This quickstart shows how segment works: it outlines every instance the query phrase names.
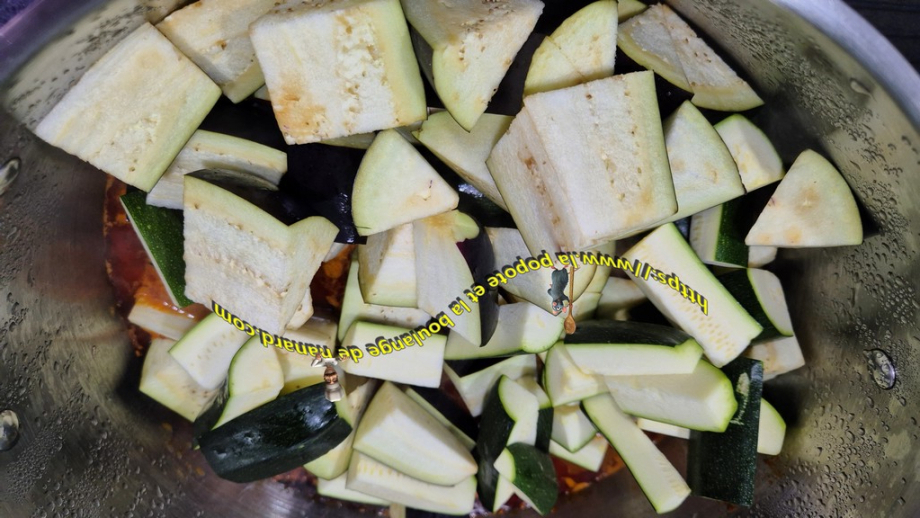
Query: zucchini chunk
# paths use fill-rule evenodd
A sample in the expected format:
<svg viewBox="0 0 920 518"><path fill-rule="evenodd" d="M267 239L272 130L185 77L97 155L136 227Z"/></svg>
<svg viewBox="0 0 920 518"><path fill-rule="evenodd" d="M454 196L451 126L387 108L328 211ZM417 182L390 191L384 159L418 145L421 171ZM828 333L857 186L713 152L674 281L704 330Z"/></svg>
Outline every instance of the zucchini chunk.
<svg viewBox="0 0 920 518"><path fill-rule="evenodd" d="M520 261L526 253L527 246L519 230L512 228L490 228L486 229L494 251L494 270L501 271L509 265L522 270L526 266L527 272L523 274L517 274L505 284L502 284L502 289L515 296L530 302L548 312L552 312L551 299L547 294L547 289L552 282L552 270L555 266L554 259L548 254L532 255L540 264L540 269L533 269L526 265L520 266ZM574 281L574 299L577 301L587 289L599 267L593 264L584 264L579 262Z"/></svg>
<svg viewBox="0 0 920 518"><path fill-rule="evenodd" d="M524 301L499 306L498 324L492 336L484 346L475 345L458 333L452 331L448 337L445 352L445 359L454 360L501 356L507 356L524 352L529 353L537 353L549 349L563 332L563 319L554 316L529 302Z"/></svg>
<svg viewBox="0 0 920 518"><path fill-rule="evenodd" d="M646 265L644 274L636 283L663 314L696 339L703 348L707 358L717 366L723 365L740 355L753 339L761 333L762 328L729 293L700 261L684 238L673 224L666 224L653 231L623 255L630 261L639 260Z"/></svg>
<svg viewBox="0 0 920 518"><path fill-rule="evenodd" d="M321 0L298 4L282 3L250 26L249 35L263 73L278 124L288 144L302 144L408 125L425 119L427 111L422 80L409 37L408 27L398 0Z"/></svg>
<svg viewBox="0 0 920 518"><path fill-rule="evenodd" d="M277 4L277 0L200 0L170 14L156 26L162 33L212 79L232 102L237 103L256 91L265 82L249 37L249 25Z"/></svg>
<svg viewBox="0 0 920 518"><path fill-rule="evenodd" d="M691 434L688 450L687 481L694 495L720 500L749 508L753 503L757 456L757 450L763 376L763 367L761 362L747 358L739 358L722 368L733 385L738 404L737 411L723 433L704 432Z"/></svg>
<svg viewBox="0 0 920 518"><path fill-rule="evenodd" d="M357 321L352 324L342 341L341 347L346 348L358 347L364 350L364 357L357 361L348 361L343 364L343 370L348 373L372 378L425 387L438 387L440 384L446 339L443 335L431 334L425 329L422 334L403 328Z"/></svg>
<svg viewBox="0 0 920 518"><path fill-rule="evenodd" d="M548 454L529 444L514 443L507 446L495 462L496 470L505 477L520 491L520 495L541 515L545 515L551 511L556 502L558 495L558 485L552 461Z"/></svg>
<svg viewBox="0 0 920 518"><path fill-rule="evenodd" d="M504 504L498 500L500 495L500 478L495 466L495 462L507 445L515 443L534 444L536 440L539 417L539 403L536 397L509 377L502 376L488 387L476 449L479 467L478 476L478 492L480 500L488 510Z"/></svg>
<svg viewBox="0 0 920 518"><path fill-rule="evenodd" d="M699 361L693 373L677 375L629 376L613 376L604 378L608 389L620 408L628 414L695 430L721 432L725 430L737 409L731 381L718 369L706 361Z"/></svg>
<svg viewBox="0 0 920 518"><path fill-rule="evenodd" d="M474 507L476 492L476 477L469 477L454 486L437 485L410 476L389 467L357 451L352 456L347 477L346 488L409 507L431 512L455 515L465 515L471 513ZM412 440L404 437L403 440Z"/></svg>
<svg viewBox="0 0 920 518"><path fill-rule="evenodd" d="M527 375L535 375L537 367L535 355L515 355L476 372L462 376L457 375L449 366L445 365L444 370L460 395L473 417L477 417L483 413L484 404L487 393L501 376L505 376L513 380L519 379Z"/></svg>
<svg viewBox="0 0 920 518"><path fill-rule="evenodd" d="M394 307L366 303L361 294L360 283L359 263L356 259L351 264L346 282L338 328L338 340L343 340L346 333L356 321L410 328L420 327L426 323L432 318L422 310L414 308Z"/></svg>
<svg viewBox="0 0 920 518"><path fill-rule="evenodd" d="M247 333L241 331L215 313L211 313L199 322L169 349L169 353L199 385L209 390L217 389L226 380L233 357L250 337Z"/></svg>
<svg viewBox="0 0 920 518"><path fill-rule="evenodd" d="M724 119L714 126L730 152L738 168L745 190L749 192L781 180L785 174L780 156L767 136L747 118L740 114L734 114Z"/></svg>
<svg viewBox="0 0 920 518"><path fill-rule="evenodd" d="M467 131L471 130L485 111L490 101L517 54L534 28L543 8L543 2L536 0L496 0L484 3L478 0L462 0L450 3L403 0L402 4L407 20L432 49L431 64L434 89L453 118Z"/></svg>
<svg viewBox="0 0 920 518"><path fill-rule="evenodd" d="M862 224L857 206L851 190L837 169L826 159L811 149L801 153L788 171L745 239L745 244L786 248L821 247L856 245L862 243L863 235Z"/></svg>
<svg viewBox="0 0 920 518"><path fill-rule="evenodd" d="M762 361L764 366L764 379L768 380L804 366L805 362L801 348L795 336L791 336L753 345L745 352L745 356Z"/></svg>
<svg viewBox="0 0 920 518"><path fill-rule="evenodd" d="M327 479L322 477L318 477L316 486L318 494L325 497L376 506L389 506L391 503L387 500L369 495L346 487L347 473L343 472L342 474L331 479Z"/></svg>
<svg viewBox="0 0 920 518"><path fill-rule="evenodd" d="M173 340L179 340L196 325L197 321L188 314L180 313L168 307L135 294L135 303L127 318L129 322L151 332Z"/></svg>
<svg viewBox="0 0 920 518"><path fill-rule="evenodd" d="M750 250L744 242L746 232L750 229L744 227L742 214L744 198L737 198L695 214L691 217L690 232L690 243L694 251L702 262L709 265L739 268L748 267Z"/></svg>
<svg viewBox="0 0 920 518"><path fill-rule="evenodd" d="M436 156L460 176L501 208L507 211L506 206L486 164L486 160L494 146L509 127L514 117L487 113L482 114L476 124L468 131L461 127L447 111L432 113L414 134L416 138Z"/></svg>
<svg viewBox="0 0 920 518"><path fill-rule="evenodd" d="M685 101L664 123L664 134L669 163L679 210L663 222L677 221L745 194L744 187L732 156L717 132L700 111L690 101Z"/></svg>
<svg viewBox="0 0 920 518"><path fill-rule="evenodd" d="M760 413L757 440L757 452L761 454L770 455L778 455L781 451L784 440L786 428L786 424L782 417L770 403L761 398Z"/></svg>
<svg viewBox="0 0 920 518"><path fill-rule="evenodd" d="M197 129L147 196L146 200L149 205L181 210L183 206L183 175L203 169L219 169L227 171L243 171L264 179L276 186L287 169L287 156L285 152L238 137Z"/></svg>
<svg viewBox="0 0 920 518"><path fill-rule="evenodd" d="M336 226L323 217L311 217L295 222L286 218L284 222L236 193L258 194L258 190L222 185L201 171L185 176L184 211L184 225L186 272L186 295L192 300L209 306L216 301L234 315L254 326L273 334L281 334L292 321L299 328L313 312L309 299L309 284L331 246L337 232Z"/></svg>
<svg viewBox="0 0 920 518"><path fill-rule="evenodd" d="M659 451L651 440L623 412L609 394L601 394L582 401L585 412L599 430L620 455L649 501L658 513L665 513L676 509L689 495L691 491L686 482L663 454Z"/></svg>
<svg viewBox="0 0 920 518"><path fill-rule="evenodd" d="M192 422L201 411L215 395L215 391L205 389L196 383L180 364L169 355L169 349L175 344L171 339L154 338L146 354L141 374L140 391L181 416Z"/></svg>
<svg viewBox="0 0 920 518"><path fill-rule="evenodd" d="M352 194L352 213L359 235L366 236L391 229L400 225L455 209L459 201L458 195L438 174L410 143L395 130L380 132L365 154L357 173Z"/></svg>
<svg viewBox="0 0 920 518"><path fill-rule="evenodd" d="M617 2L612 0L599 0L587 5L565 20L550 36L546 37L533 55L525 83L524 91L525 95L562 88L613 75L614 69L617 36L618 14Z"/></svg>
<svg viewBox="0 0 920 518"><path fill-rule="evenodd" d="M690 92L691 88L683 69L675 44L665 23L665 10L658 5L653 5L637 15L632 16L618 26L617 41L618 47L630 58L638 64L656 73L670 83L684 90ZM622 8L624 2L619 2L618 10Z"/></svg>
<svg viewBox="0 0 920 518"><path fill-rule="evenodd" d="M151 189L219 98L220 90L198 67L176 49L171 42L149 23L144 23L111 49L91 66L35 129L37 136L128 184L145 191Z"/></svg>
<svg viewBox="0 0 920 518"><path fill-rule="evenodd" d="M574 452L570 451L554 441L550 442L549 451L551 455L592 472L599 471L602 465L608 449L609 443L605 437L598 435L592 437L586 445Z"/></svg>
<svg viewBox="0 0 920 518"><path fill-rule="evenodd" d="M119 198L130 222L145 250L173 304L181 309L193 303L184 294L186 283L184 278L186 266L183 257L183 218L181 212L151 206L145 203L143 191L131 191Z"/></svg>
<svg viewBox="0 0 920 518"><path fill-rule="evenodd" d="M532 256L560 250L584 250L641 230L674 214L677 210L655 91L653 73L647 71L620 75L562 89L526 96L523 107L486 162ZM593 135L584 146L574 148L567 143L566 135Z"/></svg>
<svg viewBox="0 0 920 518"><path fill-rule="evenodd" d="M304 464L304 468L309 472L317 476L319 480L331 480L345 476L353 453L353 446L355 434L354 429L341 443L340 443L321 456L311 461Z"/></svg>
<svg viewBox="0 0 920 518"><path fill-rule="evenodd" d="M729 292L758 322L764 329L756 338L752 342L761 342L794 335L791 319L780 280L770 271L753 268L738 270L721 275L718 279Z"/></svg>
<svg viewBox="0 0 920 518"><path fill-rule="evenodd" d="M360 421L370 400L378 386L378 381L351 375L339 372L340 382L345 392L345 397L334 403L340 418L346 421L354 430L338 445L319 457L305 464L303 467L320 478L333 479L344 474L348 469L353 450L353 445L356 432L355 428Z"/></svg>
<svg viewBox="0 0 920 518"><path fill-rule="evenodd" d="M541 451L548 452L549 444L551 440L552 434L554 410L550 399L537 380L536 375L526 375L517 380L518 384L536 397L538 405L538 414L535 439L533 445Z"/></svg>
<svg viewBox="0 0 920 518"><path fill-rule="evenodd" d="M325 398L325 386L315 385L288 394L248 412L218 428L205 433L198 438L201 450L208 463L218 476L236 482L250 482L284 473L320 457L342 442L352 431L351 425L339 417L334 404Z"/></svg>
<svg viewBox="0 0 920 518"><path fill-rule="evenodd" d="M475 460L463 444L428 412L391 383L385 382L371 401L357 429L354 442L354 449L407 475L436 485L449 486L458 484L476 473L477 467Z"/></svg>
<svg viewBox="0 0 920 518"><path fill-rule="evenodd" d="M597 375L585 373L575 364L563 342L558 342L548 351L543 372L543 385L554 407L578 401L607 391L603 378Z"/></svg>
<svg viewBox="0 0 920 518"><path fill-rule="evenodd" d="M686 374L693 372L704 351L691 336L675 328L634 322L602 321L593 321L579 325L575 333L565 336L566 349L574 364L583 372L608 376Z"/></svg>
<svg viewBox="0 0 920 518"><path fill-rule="evenodd" d="M690 430L686 428L642 418L638 418L636 421L637 426L643 430L651 432L670 436L683 439L689 439L691 434Z"/></svg>
<svg viewBox="0 0 920 518"><path fill-rule="evenodd" d="M263 345L257 336L248 340L233 357L227 377L228 397L225 402L214 428L219 427L245 413L275 399L282 389L284 382L283 373L275 351Z"/></svg>
<svg viewBox="0 0 920 518"><path fill-rule="evenodd" d="M620 23L624 22L637 14L642 12L647 9L647 5L638 0L618 0L617 4L618 14L618 19Z"/></svg>
<svg viewBox="0 0 920 518"><path fill-rule="evenodd" d="M478 426L468 411L441 390L437 389L418 387L405 387L405 394L431 414L436 420L447 428L468 450L472 450L476 443L475 439L478 435Z"/></svg>
<svg viewBox="0 0 920 518"><path fill-rule="evenodd" d="M578 405L562 405L554 407L551 436L553 443L563 447L568 451L574 453L582 449L596 436L597 430Z"/></svg>
<svg viewBox="0 0 920 518"><path fill-rule="evenodd" d="M417 307L417 291L415 249L412 225L407 223L368 237L366 245L359 246L357 252L359 268L358 279L363 299L371 304L412 308Z"/></svg>

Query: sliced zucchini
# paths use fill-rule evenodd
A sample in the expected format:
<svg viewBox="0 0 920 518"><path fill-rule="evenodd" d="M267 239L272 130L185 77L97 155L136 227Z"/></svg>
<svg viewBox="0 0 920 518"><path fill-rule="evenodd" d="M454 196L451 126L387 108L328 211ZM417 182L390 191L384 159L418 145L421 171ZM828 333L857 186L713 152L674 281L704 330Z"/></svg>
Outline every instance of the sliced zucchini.
<svg viewBox="0 0 920 518"><path fill-rule="evenodd" d="M753 345L745 352L745 356L762 361L764 366L764 376L766 380L799 368L805 365L804 357L800 345L795 336L791 336Z"/></svg>
<svg viewBox="0 0 920 518"><path fill-rule="evenodd" d="M638 418L636 421L637 426L643 430L650 432L661 434L684 439L689 439L691 434L690 430L686 428L642 418Z"/></svg>
<svg viewBox="0 0 920 518"><path fill-rule="evenodd" d="M786 428L786 424L782 417L770 403L761 398L760 415L757 438L757 452L761 454L770 455L777 455L781 452L784 440Z"/></svg>
<svg viewBox="0 0 920 518"><path fill-rule="evenodd" d="M718 367L737 357L763 329L728 292L702 263L673 224L666 224L650 233L623 255L630 260L640 260L646 267L642 282L636 283L661 312L670 320L675 322L702 346L707 357Z"/></svg>
<svg viewBox="0 0 920 518"><path fill-rule="evenodd" d="M249 25L277 4L275 0L199 0L193 4L172 13L157 24L157 28L214 81L234 104L241 101L264 84L264 79L249 38Z"/></svg>
<svg viewBox="0 0 920 518"><path fill-rule="evenodd" d="M570 358L581 371L605 376L687 374L693 372L703 352L698 343L689 335L675 328L634 322L604 321L592 321L578 326L576 332L565 337L566 349Z"/></svg>
<svg viewBox="0 0 920 518"><path fill-rule="evenodd" d="M538 0L502 0L484 3L477 0L465 0L449 3L404 0L402 4L407 19L432 49L432 62L433 86L444 105L458 123L468 131L473 128L485 110L514 59L535 26L544 4Z"/></svg>
<svg viewBox="0 0 920 518"><path fill-rule="evenodd" d="M436 420L447 428L468 450L472 450L476 443L475 439L478 435L478 426L468 411L448 396L442 390L429 388L415 387L406 387L405 392L409 397L432 415Z"/></svg>
<svg viewBox="0 0 920 518"><path fill-rule="evenodd" d="M742 111L754 108L763 104L762 100L749 85L735 73L707 43L696 34L690 26L665 4L657 4L669 32L691 91L695 94L692 99L693 104L702 108L725 111ZM649 11L657 7L652 5Z"/></svg>
<svg viewBox="0 0 920 518"><path fill-rule="evenodd" d="M336 410L340 418L348 423L353 429L346 439L338 445L319 457L305 464L303 467L320 478L332 479L340 476L347 471L353 451L353 445L355 434L355 429L360 420L378 385L378 381L357 376L347 375L343 372L339 372L339 381L345 391L346 396L335 403Z"/></svg>
<svg viewBox="0 0 920 518"><path fill-rule="evenodd" d="M347 348L357 347L364 350L364 356L358 361L346 361L342 368L347 373L424 387L438 387L440 384L446 339L443 335L432 334L426 329L419 331L391 326L362 322L354 322L342 341L341 346Z"/></svg>
<svg viewBox="0 0 920 518"><path fill-rule="evenodd" d="M545 251L582 250L608 242L628 233L641 230L675 213L677 209L664 142L652 73L646 71L614 76L567 88L526 96L521 110L486 162L532 255ZM574 148L566 143L562 135L592 135L586 145ZM631 185L627 192L613 185Z"/></svg>
<svg viewBox="0 0 920 518"><path fill-rule="evenodd" d="M227 378L229 396L214 428L219 427L245 413L275 399L284 385L283 373L274 348L268 348L261 343L260 338L256 336L249 339L232 358Z"/></svg>
<svg viewBox="0 0 920 518"><path fill-rule="evenodd" d="M388 506L391 504L389 501L366 494L359 491L351 490L346 487L347 473L343 472L342 474L331 479L327 479L322 477L318 477L316 486L318 495L363 504L378 506Z"/></svg>
<svg viewBox="0 0 920 518"><path fill-rule="evenodd" d="M128 317L128 321L148 331L173 340L179 340L197 324L197 320L192 315L178 312L169 307L163 306L162 303L137 297Z"/></svg>
<svg viewBox="0 0 920 518"><path fill-rule="evenodd" d="M358 279L363 299L370 304L412 308L418 307L417 294L415 249L412 225L407 223L386 231L369 236L366 245L359 246L357 252L359 268Z"/></svg>
<svg viewBox="0 0 920 518"><path fill-rule="evenodd" d="M545 38L533 55L524 88L525 95L562 88L613 75L614 67L617 35L618 15L617 2L610 0L600 0L589 4L569 17L549 36Z"/></svg>
<svg viewBox="0 0 920 518"><path fill-rule="evenodd" d="M539 383L535 375L527 375L517 380L518 384L536 397L538 404L538 414L535 439L533 445L538 449L544 452L548 452L549 444L551 440L552 434L554 415L554 409L548 396Z"/></svg>
<svg viewBox="0 0 920 518"><path fill-rule="evenodd" d="M863 238L862 224L857 206L851 190L837 169L826 159L814 151L805 150L796 160L788 171L745 239L745 244L786 248L819 247L859 245Z"/></svg>
<svg viewBox="0 0 920 518"><path fill-rule="evenodd" d="M477 472L476 462L465 446L428 412L391 383L385 382L374 397L358 427L353 445L354 449L407 475L434 484L446 486L456 485Z"/></svg>
<svg viewBox="0 0 920 518"><path fill-rule="evenodd" d="M391 229L400 225L455 209L460 201L457 192L447 184L413 146L394 129L379 133L367 151L357 173L352 194L352 213L359 235L366 236ZM387 210L379 204L380 200L385 200L389 207L398 207L400 210Z"/></svg>
<svg viewBox="0 0 920 518"><path fill-rule="evenodd" d="M623 316L625 312L634 307L647 300L647 298L643 291L638 287L634 281L628 278L614 277L609 277L606 281L599 300L596 315L598 319L609 319L624 320Z"/></svg>
<svg viewBox="0 0 920 518"><path fill-rule="evenodd" d="M445 359L468 359L510 355L522 352L537 353L549 349L556 342L563 331L563 319L556 317L527 301L499 306L498 324L490 340L481 347L470 342L461 335L452 331L448 337L445 352Z"/></svg>
<svg viewBox="0 0 920 518"><path fill-rule="evenodd" d="M510 481L526 498L527 503L543 516L549 513L556 502L558 495L558 486L552 461L548 454L531 445L522 443L514 443L507 446L495 462L496 470Z"/></svg>
<svg viewBox="0 0 920 518"><path fill-rule="evenodd" d="M355 434L354 429L352 432L340 443L321 456L305 464L304 468L311 473L318 477L319 480L332 480L344 476L347 471L353 451L353 446Z"/></svg>
<svg viewBox="0 0 920 518"><path fill-rule="evenodd" d="M120 199L130 222L157 272L173 304L181 309L193 303L185 294L185 262L183 258L183 220L181 212L150 206L144 201L144 193L140 191L133 191L123 195Z"/></svg>
<svg viewBox="0 0 920 518"><path fill-rule="evenodd" d="M605 378L607 387L621 409L631 415L701 431L721 432L725 430L737 409L732 383L721 371L705 361L700 361L692 374L644 376L613 376Z"/></svg>
<svg viewBox="0 0 920 518"><path fill-rule="evenodd" d="M231 362L236 353L251 336L241 331L216 313L211 313L187 333L168 352L189 374L199 384L209 390L217 389L227 377Z"/></svg>
<svg viewBox="0 0 920 518"><path fill-rule="evenodd" d="M249 482L274 476L291 470L322 456L346 439L353 429L344 419L339 418L335 405L326 399L324 385L315 385L283 396L244 414L220 427L205 433L198 438L201 450L210 466L220 477L236 482Z"/></svg>
<svg viewBox="0 0 920 518"><path fill-rule="evenodd" d="M601 394L583 401L582 405L587 415L620 455L648 499L658 513L664 513L676 509L689 495L691 491L686 482L663 454L659 451L651 440L623 412L609 394Z"/></svg>
<svg viewBox="0 0 920 518"><path fill-rule="evenodd" d="M786 337L793 336L793 332L791 319L780 280L770 271L752 268L729 272L717 278L724 285L729 292L758 322L764 329L753 341L760 342Z"/></svg>
<svg viewBox="0 0 920 518"><path fill-rule="evenodd" d="M597 431L594 425L584 414L579 405L561 405L554 407L552 427L552 441L572 453L579 451L587 445L596 435Z"/></svg>
<svg viewBox="0 0 920 518"><path fill-rule="evenodd" d="M347 476L346 488L410 507L427 511L455 515L469 514L473 510L476 494L476 477L469 477L454 486L443 486L416 479L389 467L359 452L355 452L352 457ZM404 441L411 441L410 437L403 437Z"/></svg>
<svg viewBox="0 0 920 518"><path fill-rule="evenodd" d="M265 78L276 118L287 144L302 144L408 125L425 119L427 112L423 83L412 48L407 24L398 0L380 0L372 2L349 0L335 4L311 2L298 4L283 3L250 25L249 36ZM319 70L336 71L336 74L317 74Z"/></svg>
<svg viewBox="0 0 920 518"><path fill-rule="evenodd" d="M546 359L543 374L543 385L554 407L578 401L607 391L603 378L593 374L588 374L579 369L570 356L565 345L561 342L557 342L549 352Z"/></svg>
<svg viewBox="0 0 920 518"><path fill-rule="evenodd" d="M740 114L733 114L715 125L716 130L729 150L736 164L746 191L750 192L764 186L781 180L785 173L780 157L768 137L748 119Z"/></svg>
<svg viewBox="0 0 920 518"><path fill-rule="evenodd" d="M338 330L338 340L343 340L346 333L355 321L361 321L410 328L414 328L425 324L432 318L424 311L419 309L385 306L366 303L361 293L359 277L359 261L353 261L350 267L343 297Z"/></svg>
<svg viewBox="0 0 920 518"><path fill-rule="evenodd" d="M742 225L739 212L743 210L743 198L737 198L695 214L691 217L690 234L690 244L702 262L710 265L740 268L747 267L749 262L749 249L744 242L746 230Z"/></svg>
<svg viewBox="0 0 920 518"><path fill-rule="evenodd" d="M669 217L665 222L679 220L743 195L745 191L737 168L731 154L717 132L700 111L690 101L685 101L664 123L664 133L667 153L679 209L676 214Z"/></svg>
<svg viewBox="0 0 920 518"><path fill-rule="evenodd" d="M501 361L481 370L461 377L449 367L445 366L444 370L448 375L473 417L478 417L483 411L484 400L491 386L503 375L515 380L527 375L532 375L536 373L536 360L534 355L519 355Z"/></svg>
<svg viewBox="0 0 920 518"><path fill-rule="evenodd" d="M757 448L763 378L763 367L761 362L747 358L739 358L722 368L734 387L738 405L737 411L723 433L704 432L691 434L688 450L687 481L694 495L720 500L749 508L753 504L757 456Z"/></svg>
<svg viewBox="0 0 920 518"><path fill-rule="evenodd" d="M602 465L608 449L609 443L604 436L595 435L581 448L574 452L570 451L555 441L550 442L549 453L552 455L589 471L595 472L599 471Z"/></svg>
<svg viewBox="0 0 920 518"><path fill-rule="evenodd" d="M91 66L35 129L37 136L109 174L144 191L151 189L219 98L220 90L203 72L152 25L144 23L112 48Z"/></svg>
<svg viewBox="0 0 920 518"><path fill-rule="evenodd" d="M175 344L172 340L157 338L152 341L145 358L142 370L140 384L140 391L181 416L192 422L214 396L214 391L205 389L196 383L180 364L169 355L169 349Z"/></svg>
<svg viewBox="0 0 920 518"><path fill-rule="evenodd" d="M507 130L513 118L511 116L483 113L469 132L459 125L448 112L442 111L430 115L415 134L416 138L442 161L502 209L507 210L500 193L485 163L493 147Z"/></svg>
<svg viewBox="0 0 920 518"><path fill-rule="evenodd" d="M287 170L287 156L285 152L248 140L224 134L201 130L197 130L147 195L146 201L150 205L182 210L183 206L184 175L203 169L220 169L230 171L244 171L263 179L274 185L278 185L282 176Z"/></svg>
<svg viewBox="0 0 920 518"><path fill-rule="evenodd" d="M501 491L499 473L493 465L507 445L517 442L533 445L536 439L537 432L539 403L534 395L506 376L501 376L495 383L490 385L486 399L476 449L479 467L478 476L478 492L480 500L486 508L491 509L503 504L507 499L503 493L508 489ZM506 498L502 502L498 502L499 496Z"/></svg>

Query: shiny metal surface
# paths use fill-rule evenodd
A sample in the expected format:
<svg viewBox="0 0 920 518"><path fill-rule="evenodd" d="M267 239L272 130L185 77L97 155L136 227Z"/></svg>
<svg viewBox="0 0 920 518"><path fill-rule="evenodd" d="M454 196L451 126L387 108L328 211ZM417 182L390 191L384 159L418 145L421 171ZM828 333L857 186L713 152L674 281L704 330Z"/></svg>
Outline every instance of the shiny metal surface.
<svg viewBox="0 0 920 518"><path fill-rule="evenodd" d="M790 424L783 455L759 466L757 503L751 510L731 510L723 504L696 499L681 508L678 515L831 516L920 516L920 384L915 366L920 348L920 176L920 78L884 39L841 2L828 0L675 0L671 4L700 27L746 71L768 103L755 117L774 140L788 163L804 146L815 146L832 158L853 188L865 211L868 235L863 246L821 250L784 251L773 269L782 277L808 367L768 383L765 392ZM93 1L45 0L0 29L0 91L4 112L0 117L0 161L16 155L22 160L21 173L0 201L0 409L13 409L19 416L21 437L12 450L0 453L0 516L367 516L367 512L326 506L304 491L264 482L242 486L218 479L189 447L189 430L178 419L136 391L141 361L131 353L104 271L100 213L104 175L36 139L28 131L91 61L152 12L133 0ZM558 516L650 516L654 514L630 474L624 472L579 494L558 508ZM864 353L876 349L886 352L898 375L890 391L877 386ZM685 445L673 440L662 446L680 469L685 465Z"/></svg>

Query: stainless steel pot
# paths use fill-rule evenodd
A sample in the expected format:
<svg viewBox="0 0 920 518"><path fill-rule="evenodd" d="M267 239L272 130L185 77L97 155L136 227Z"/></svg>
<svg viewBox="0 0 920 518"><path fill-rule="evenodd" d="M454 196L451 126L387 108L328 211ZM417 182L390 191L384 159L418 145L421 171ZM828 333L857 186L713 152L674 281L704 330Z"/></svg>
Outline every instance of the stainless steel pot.
<svg viewBox="0 0 920 518"><path fill-rule="evenodd" d="M920 516L920 382L913 362L920 362L920 175L920 77L885 39L842 3L835 0L672 0L672 4L716 41L748 74L768 102L759 120L789 162L805 145L819 148L837 163L864 208L869 234L863 246L821 250L784 251L774 268L783 280L808 367L769 383L766 390L790 425L783 455L760 465L756 506L747 511L704 500L690 501L677 514L707 516L735 513L762 516ZM37 0L0 30L0 164L13 157L21 158L21 171L0 199L0 410L11 409L18 417L19 442L0 455L0 516L361 516L362 512L316 502L305 492L274 483L234 484L214 477L198 454L189 450L189 428L136 390L140 364L128 346L124 323L113 312L113 296L104 271L101 225L103 174L40 141L28 132L89 64L146 17L155 20L177 0ZM631 476L624 471L559 505L559 516L645 516L653 513ZM676 440L663 447L680 468L684 465L685 446Z"/></svg>

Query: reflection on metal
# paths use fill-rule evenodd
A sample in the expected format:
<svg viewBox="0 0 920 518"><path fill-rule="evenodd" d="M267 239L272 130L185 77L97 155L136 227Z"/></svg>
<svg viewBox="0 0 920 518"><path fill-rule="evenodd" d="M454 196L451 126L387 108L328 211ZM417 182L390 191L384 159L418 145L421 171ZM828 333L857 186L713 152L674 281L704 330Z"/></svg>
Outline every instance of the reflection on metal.
<svg viewBox="0 0 920 518"><path fill-rule="evenodd" d="M17 414L11 410L5 410L0 413L0 452L10 450L16 443L19 437L19 423Z"/></svg>
<svg viewBox="0 0 920 518"><path fill-rule="evenodd" d="M0 167L0 195L2 195L8 190L12 183L18 176L20 170L21 162L19 158L14 157L10 159Z"/></svg>
<svg viewBox="0 0 920 518"><path fill-rule="evenodd" d="M892 389L896 380L896 370L894 365L889 356L883 351L879 349L874 349L866 352L866 355L870 374L877 385L884 390Z"/></svg>

